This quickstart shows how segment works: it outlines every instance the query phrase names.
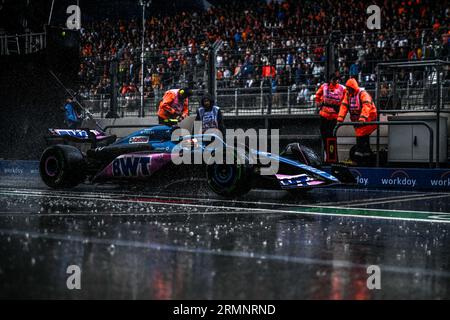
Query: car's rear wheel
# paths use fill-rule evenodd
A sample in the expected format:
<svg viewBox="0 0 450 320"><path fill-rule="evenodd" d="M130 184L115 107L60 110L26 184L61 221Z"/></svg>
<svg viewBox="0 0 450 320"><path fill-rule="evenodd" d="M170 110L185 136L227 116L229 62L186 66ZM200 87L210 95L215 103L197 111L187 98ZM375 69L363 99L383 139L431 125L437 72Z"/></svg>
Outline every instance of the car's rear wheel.
<svg viewBox="0 0 450 320"><path fill-rule="evenodd" d="M41 156L39 168L41 178L46 185L52 188L62 188L73 187L79 184L85 179L84 168L84 158L81 152L75 147L67 145L55 145L46 149Z"/></svg>

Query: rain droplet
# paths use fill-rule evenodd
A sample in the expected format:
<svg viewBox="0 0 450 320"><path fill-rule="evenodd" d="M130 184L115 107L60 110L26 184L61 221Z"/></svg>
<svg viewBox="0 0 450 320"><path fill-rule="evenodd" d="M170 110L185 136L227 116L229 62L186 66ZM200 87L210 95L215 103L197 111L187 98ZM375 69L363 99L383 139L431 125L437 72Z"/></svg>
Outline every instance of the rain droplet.
<svg viewBox="0 0 450 320"><path fill-rule="evenodd" d="M108 248L108 252L112 255L114 255L115 251L115 247L114 244L111 244Z"/></svg>

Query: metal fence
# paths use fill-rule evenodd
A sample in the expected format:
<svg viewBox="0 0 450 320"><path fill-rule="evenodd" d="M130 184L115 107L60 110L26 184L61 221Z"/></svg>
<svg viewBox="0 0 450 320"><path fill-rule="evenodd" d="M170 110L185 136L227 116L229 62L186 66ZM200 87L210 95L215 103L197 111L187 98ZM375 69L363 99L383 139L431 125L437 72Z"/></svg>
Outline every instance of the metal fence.
<svg viewBox="0 0 450 320"><path fill-rule="evenodd" d="M417 111L431 111L435 110L438 103L438 91L441 91L441 106L443 110L450 110L450 81L446 81L438 87L437 84L431 84L424 82L418 82L413 84L401 82L396 84L395 95L392 91L393 83L386 84L388 87L387 92L381 95L379 99L379 106L380 110Z"/></svg>
<svg viewBox="0 0 450 320"><path fill-rule="evenodd" d="M26 54L37 52L43 50L46 46L46 33L26 33L28 34L16 35L0 35L0 55Z"/></svg>
<svg viewBox="0 0 450 320"><path fill-rule="evenodd" d="M269 93L270 87L221 89L217 91L216 103L222 110L225 115L232 116L279 114L317 114L317 109L315 103L315 93L318 86L307 86L296 88L289 87L278 88L276 92L272 92L272 98ZM385 87L379 91L377 106L380 111L389 110L402 112L411 111L431 111L436 110L438 86L429 81L399 82L395 83L391 80L382 82ZM138 116L140 107L140 93L118 96L118 108L117 112L120 117ZM83 104L92 113L101 118L107 114L110 108L110 95L93 95L83 99ZM145 115L156 115L159 102L162 98L163 90L156 95L148 96L144 98L144 109ZM450 79L440 83L441 110L450 110ZM194 95L190 99L190 114L196 113L203 91L194 91ZM375 84L368 84L364 87L375 99L376 95Z"/></svg>
<svg viewBox="0 0 450 320"><path fill-rule="evenodd" d="M232 116L277 114L313 114L317 112L314 100L315 86L304 87L297 90L290 87L282 87L272 94L272 107L269 102L270 96L268 87L252 88L238 88L223 90L218 90L217 94L216 103L222 110L225 115ZM84 106L94 115L101 118L105 117L110 108L110 96L106 94L100 95L90 95L81 99ZM118 107L117 114L121 117L125 117L138 116L140 107L140 93L122 95L118 97ZM144 99L144 111L145 115L156 115L159 103L162 97L163 91L159 91L156 95L148 96ZM189 100L189 104L190 114L194 114L199 106L203 91L196 90L193 95Z"/></svg>
<svg viewBox="0 0 450 320"><path fill-rule="evenodd" d="M450 110L450 63L446 62L440 62L436 60L436 62L430 61L402 63L394 64L396 63L380 64L378 74L379 80L375 89L377 98L377 107L382 111L404 112L415 111L435 111L439 108L442 112Z"/></svg>
<svg viewBox="0 0 450 320"><path fill-rule="evenodd" d="M447 160L447 155L444 159L440 158L440 144L441 134L440 124L441 115L450 113L450 103L449 99L450 83L450 61L430 60L429 61L399 62L380 63L377 67L376 101L379 109L378 115L385 114L396 114L414 112L419 113L423 112L432 113L435 118L436 127L434 132L430 128L430 140L433 141L433 133L436 137L435 160L436 166L439 167L440 161ZM379 164L380 136L380 132L378 129L376 134L377 156L377 164ZM430 144L430 153L433 153L432 147ZM389 121L383 124L391 125ZM430 163L433 157L431 155Z"/></svg>
<svg viewBox="0 0 450 320"><path fill-rule="evenodd" d="M280 87L270 95L270 87L261 87L257 88L237 88L217 91L217 103L227 115L255 115L278 114L311 114L316 112L314 100L315 86L304 87L303 91L292 89L292 87Z"/></svg>

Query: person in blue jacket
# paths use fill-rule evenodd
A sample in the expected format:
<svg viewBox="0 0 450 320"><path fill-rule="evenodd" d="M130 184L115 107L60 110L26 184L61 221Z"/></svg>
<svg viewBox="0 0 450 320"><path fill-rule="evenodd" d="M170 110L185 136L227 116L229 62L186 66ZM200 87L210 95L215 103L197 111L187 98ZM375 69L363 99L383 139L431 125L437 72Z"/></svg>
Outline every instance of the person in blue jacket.
<svg viewBox="0 0 450 320"><path fill-rule="evenodd" d="M78 113L76 108L75 107L73 102L72 99L68 98L64 106L65 112L65 117L66 125L67 123L69 129L77 129L81 125L82 119L81 114Z"/></svg>
<svg viewBox="0 0 450 320"><path fill-rule="evenodd" d="M210 129L217 129L221 131L222 135L225 135L225 127L222 113L219 107L215 105L213 97L209 94L205 93L201 99L200 106L197 111L196 116L196 121L202 121L202 131L204 132Z"/></svg>

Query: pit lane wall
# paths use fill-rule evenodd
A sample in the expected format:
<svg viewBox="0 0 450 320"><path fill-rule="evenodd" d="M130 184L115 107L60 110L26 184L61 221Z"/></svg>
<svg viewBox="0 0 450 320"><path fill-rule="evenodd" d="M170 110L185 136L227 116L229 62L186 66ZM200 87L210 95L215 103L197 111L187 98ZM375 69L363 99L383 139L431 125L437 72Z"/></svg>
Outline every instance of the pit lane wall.
<svg viewBox="0 0 450 320"><path fill-rule="evenodd" d="M0 179L3 177L17 177L17 178L21 177L25 179L28 177L39 177L39 161L29 160L0 160Z"/></svg>
<svg viewBox="0 0 450 320"><path fill-rule="evenodd" d="M358 168L350 168L350 170L357 180L358 185L356 187L362 188L375 189L418 190L440 191L445 192L450 191L450 169L411 169L389 168ZM39 177L39 161L17 160L0 160L0 180L9 178L26 179L31 177L35 178Z"/></svg>
<svg viewBox="0 0 450 320"><path fill-rule="evenodd" d="M369 188L392 189L413 190L450 191L450 169L414 169L410 168L406 169L398 168L379 168L351 167L350 170L357 180L358 187Z"/></svg>

